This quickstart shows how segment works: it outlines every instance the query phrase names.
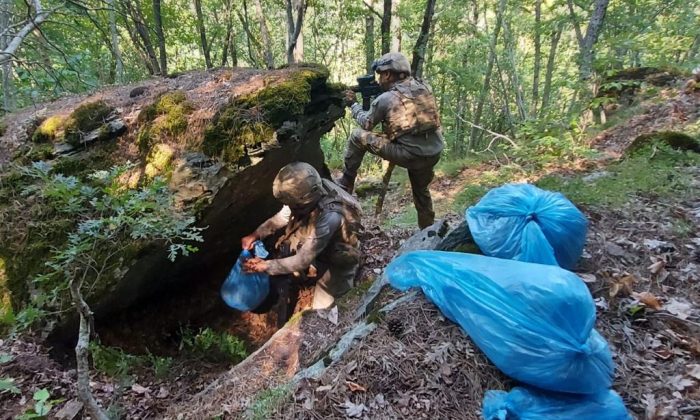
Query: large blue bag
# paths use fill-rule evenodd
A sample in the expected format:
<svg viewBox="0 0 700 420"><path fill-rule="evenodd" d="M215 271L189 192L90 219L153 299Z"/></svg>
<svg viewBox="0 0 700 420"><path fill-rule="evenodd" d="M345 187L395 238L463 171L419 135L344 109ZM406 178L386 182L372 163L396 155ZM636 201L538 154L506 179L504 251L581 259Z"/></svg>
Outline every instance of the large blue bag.
<svg viewBox="0 0 700 420"><path fill-rule="evenodd" d="M543 190L529 184L509 184L491 190L474 206L466 210L466 217L472 236L480 249L485 255L508 259L560 266L569 269L574 268L583 251L586 237L587 221L584 215L562 194Z"/></svg>
<svg viewBox="0 0 700 420"><path fill-rule="evenodd" d="M401 290L417 286L421 287L428 298L437 305L446 317L459 324L475 343L497 367L507 375L522 382L547 390L576 393L596 393L611 387L614 367L607 342L593 329L596 317L594 302L585 284L574 274L559 267L493 258L479 255L434 251L416 251L402 255L389 264L386 273L392 285Z"/></svg>
<svg viewBox="0 0 700 420"><path fill-rule="evenodd" d="M247 273L242 270L242 264L246 260L254 256L249 250L243 250L222 286L220 292L222 298L229 307L242 311L249 311L258 307L265 299L269 292L269 275L265 273ZM255 248L255 255L261 258L266 258L268 254L263 245L260 241L256 241Z"/></svg>
<svg viewBox="0 0 700 420"><path fill-rule="evenodd" d="M543 419L552 420L626 420L631 419L620 396L612 390L607 390L598 394L586 395L577 395L545 392L529 388L515 387L510 392L500 391L487 391L483 402L482 413L484 420L539 420Z"/></svg>

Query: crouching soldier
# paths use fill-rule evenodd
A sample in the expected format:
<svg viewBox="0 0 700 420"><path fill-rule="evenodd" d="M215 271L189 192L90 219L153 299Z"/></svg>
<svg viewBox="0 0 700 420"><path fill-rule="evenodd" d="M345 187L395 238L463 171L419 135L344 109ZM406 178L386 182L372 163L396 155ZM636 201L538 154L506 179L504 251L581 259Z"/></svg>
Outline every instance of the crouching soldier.
<svg viewBox="0 0 700 420"><path fill-rule="evenodd" d="M316 280L312 308L317 309L330 307L335 299L346 293L353 285L360 261L358 233L360 228L361 207L353 197L328 180L322 179L316 170L307 163L295 162L281 168L273 183L273 195L284 205L282 210L262 224L251 234L241 239L242 249L251 249L256 239L263 239L284 228L282 235L274 247L279 250L287 249L290 256L273 260L251 259L244 264L244 270L251 272L265 272L270 275L280 275L291 274Z"/></svg>

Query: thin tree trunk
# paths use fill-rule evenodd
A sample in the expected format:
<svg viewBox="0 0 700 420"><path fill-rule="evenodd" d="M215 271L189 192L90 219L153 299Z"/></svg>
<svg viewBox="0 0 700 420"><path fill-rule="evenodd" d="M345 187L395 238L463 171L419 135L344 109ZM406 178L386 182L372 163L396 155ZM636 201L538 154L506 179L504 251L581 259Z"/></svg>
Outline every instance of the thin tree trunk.
<svg viewBox="0 0 700 420"><path fill-rule="evenodd" d="M197 29L199 33L200 39L200 45L202 49L205 60L205 64L207 69L211 69L213 67L210 55L209 47L207 41L206 32L204 24L204 17L203 19L201 0L194 0L197 22Z"/></svg>
<svg viewBox="0 0 700 420"><path fill-rule="evenodd" d="M90 387L89 364L89 344L92 333L92 312L82 296L80 289L85 275L83 278L73 277L69 283L73 304L79 315L80 319L78 339L75 348L76 358L77 386L78 396L92 418L100 420L109 420L106 412L99 405L92 394Z"/></svg>
<svg viewBox="0 0 700 420"><path fill-rule="evenodd" d="M420 32L413 50L413 55L411 69L414 76L419 79L422 77L422 73L426 49L430 33L430 27L434 13L436 0L428 0L426 4L423 20Z"/></svg>
<svg viewBox="0 0 700 420"><path fill-rule="evenodd" d="M387 53L390 51L391 43L391 38L392 0L384 0L383 5L383 11L381 27L381 51L382 55Z"/></svg>
<svg viewBox="0 0 700 420"><path fill-rule="evenodd" d="M132 18L136 32L143 43L143 47L153 70L153 74L162 74L156 53L153 47L152 41L142 13L138 4L137 4L131 0L126 0L126 4Z"/></svg>
<svg viewBox="0 0 700 420"><path fill-rule="evenodd" d="M365 48L366 70L368 74L372 73L372 64L375 58L375 47L374 18L371 12L367 12L365 19Z"/></svg>
<svg viewBox="0 0 700 420"><path fill-rule="evenodd" d="M510 30L510 26L508 22L504 22L503 27L506 49L509 67L509 79L511 83L513 91L515 92L516 104L521 121L527 119L528 114L527 107L525 102L523 89L521 84L515 57L515 47L512 34Z"/></svg>
<svg viewBox="0 0 700 420"><path fill-rule="evenodd" d="M155 74L156 72L148 55L142 42L137 33L135 28L131 25L132 21L130 19L128 14L128 10L125 8L122 11L121 15L123 16L125 26L136 51L139 55L142 63L146 66L148 73L151 75ZM126 7L123 3L122 5L123 7Z"/></svg>
<svg viewBox="0 0 700 420"><path fill-rule="evenodd" d="M5 112L9 112L13 111L15 107L14 100L14 92L12 80L12 70L13 64L10 59L2 64L2 82L3 104L3 109ZM14 3L12 0L2 0L0 3L0 28L9 28L12 19L12 11ZM7 47L10 41L11 37L9 34L0 35L0 51L4 51Z"/></svg>
<svg viewBox="0 0 700 420"><path fill-rule="evenodd" d="M483 109L490 87L490 81L495 59L496 49L496 42L501 28L502 20L506 5L506 0L500 0L496 17L496 22L493 34L490 41L489 59L488 60L484 84L481 91L474 116L474 120L473 124L478 126L482 117ZM480 140L481 133L476 127L472 127L470 138L470 142L469 149L473 149Z"/></svg>
<svg viewBox="0 0 700 420"><path fill-rule="evenodd" d="M165 39L163 31L161 8L161 0L153 0L152 5L153 5L153 9L155 25L155 31L156 33L159 51L159 62L161 73L163 76L167 75L167 60L165 44Z"/></svg>
<svg viewBox="0 0 700 420"><path fill-rule="evenodd" d="M539 87L541 63L541 6L542 0L536 0L535 5L535 35L534 44L535 48L534 57L533 80L531 110L531 115L537 115L537 108L539 100Z"/></svg>
<svg viewBox="0 0 700 420"><path fill-rule="evenodd" d="M225 4L226 8L225 12L226 26L226 32L222 49L222 53L221 66L223 67L228 64L228 55L230 49L231 51L233 59L235 56L235 52L232 48L233 24L232 14L231 9L232 5L231 4L232 0L226 0ZM235 63L233 66L236 67Z"/></svg>
<svg viewBox="0 0 700 420"><path fill-rule="evenodd" d="M111 47L115 62L115 80L117 84L122 83L124 78L123 61L122 59L116 23L116 12L114 2L116 0L108 0L108 10L110 30Z"/></svg>
<svg viewBox="0 0 700 420"><path fill-rule="evenodd" d="M306 7L304 0L286 0L287 24L287 38L286 47L287 63L290 64L303 61L303 42L302 31L303 23ZM296 10L296 23L294 16L294 10Z"/></svg>
<svg viewBox="0 0 700 420"><path fill-rule="evenodd" d="M700 50L700 35L697 35L695 38L693 43L687 53L684 61L687 60L694 60Z"/></svg>
<svg viewBox="0 0 700 420"><path fill-rule="evenodd" d="M266 22L263 11L261 0L255 0L255 5L257 16L259 22L263 46L264 46L264 56L266 65L268 69L272 69L275 67L274 63L274 59L272 51L272 45Z"/></svg>
<svg viewBox="0 0 700 420"><path fill-rule="evenodd" d="M592 71L592 65L594 56L594 52L593 48L597 40L603 24L609 2L609 0L595 0L594 9L587 27L585 36L582 36L580 28L576 20L575 13L573 7L573 0L567 0L569 9L579 42L580 51L579 74L580 80L586 80L590 78Z"/></svg>
<svg viewBox="0 0 700 420"><path fill-rule="evenodd" d="M15 53L21 44L28 35L37 28L57 10L56 8L45 10L39 0L32 0L31 3L35 13L34 15L28 14L26 21L22 23L20 30L14 34L7 40L4 48L0 52L0 66L13 59Z"/></svg>
<svg viewBox="0 0 700 420"><path fill-rule="evenodd" d="M550 48L546 70L545 81L543 92L542 103L540 109L540 114L549 107L551 92L551 85L554 67L557 48L563 29L562 25L558 25L552 34Z"/></svg>
<svg viewBox="0 0 700 420"><path fill-rule="evenodd" d="M391 5L392 15L390 28L391 34L391 51L400 52L402 49L402 37L400 16L398 11L400 4L400 0L393 0Z"/></svg>
<svg viewBox="0 0 700 420"><path fill-rule="evenodd" d="M249 59L251 60L251 64L255 67L260 67L259 61L253 52L253 43L258 47L258 51L262 49L262 47L254 36L250 28L249 17L247 6L247 1L243 0L243 6L244 14L242 15L238 12L237 12L240 20L243 26L246 37L246 42L248 54Z"/></svg>

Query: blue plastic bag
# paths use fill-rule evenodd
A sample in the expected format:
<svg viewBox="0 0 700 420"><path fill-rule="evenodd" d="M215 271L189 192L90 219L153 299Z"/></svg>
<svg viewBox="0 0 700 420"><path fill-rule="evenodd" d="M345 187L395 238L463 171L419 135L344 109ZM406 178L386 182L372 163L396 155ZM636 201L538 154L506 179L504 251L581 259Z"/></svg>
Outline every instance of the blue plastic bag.
<svg viewBox="0 0 700 420"><path fill-rule="evenodd" d="M247 273L242 270L242 264L246 260L254 256L249 250L243 250L222 286L220 292L222 298L229 307L242 311L249 311L258 307L265 299L269 292L269 275L265 273ZM254 249L255 255L261 258L265 258L269 255L261 241L256 241Z"/></svg>
<svg viewBox="0 0 700 420"><path fill-rule="evenodd" d="M509 392L501 391L487 391L483 402L482 413L484 420L539 420L543 419L554 420L626 420L631 419L620 396L611 390L591 395L577 395L546 392L528 388L516 387Z"/></svg>
<svg viewBox="0 0 700 420"><path fill-rule="evenodd" d="M560 266L572 270L582 253L586 237L587 221L584 215L562 194L543 190L529 184L509 184L491 190L474 206L466 210L466 219L474 240L485 255L508 259Z"/></svg>
<svg viewBox="0 0 700 420"><path fill-rule="evenodd" d="M438 306L444 315L461 326L474 342L501 371L514 379L547 390L576 393L596 393L611 387L614 367L607 343L593 328L596 319L594 302L585 284L574 274L559 267L493 258L479 255L434 251L416 251L402 255L389 264L386 273L392 285L402 291L415 286L421 287L428 298Z"/></svg>

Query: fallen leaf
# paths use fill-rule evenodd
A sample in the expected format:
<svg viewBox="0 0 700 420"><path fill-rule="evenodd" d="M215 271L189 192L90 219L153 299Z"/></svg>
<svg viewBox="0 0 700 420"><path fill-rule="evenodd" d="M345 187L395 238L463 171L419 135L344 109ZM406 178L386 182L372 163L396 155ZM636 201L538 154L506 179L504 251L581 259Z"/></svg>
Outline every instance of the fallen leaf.
<svg viewBox="0 0 700 420"><path fill-rule="evenodd" d="M325 385L317 387L315 391L318 392L324 392L328 391L332 389L332 385Z"/></svg>
<svg viewBox="0 0 700 420"><path fill-rule="evenodd" d="M642 303L647 307L658 311L662 309L662 306L659 301L657 297L650 292L643 292L639 293L632 293L632 297L638 300Z"/></svg>
<svg viewBox="0 0 700 420"><path fill-rule="evenodd" d="M168 390L161 386L157 394L156 393L156 398L161 399L166 398L170 395L169 394Z"/></svg>
<svg viewBox="0 0 700 420"><path fill-rule="evenodd" d="M452 371L449 365L447 364L443 364L440 369L440 373L444 376L449 377L452 373Z"/></svg>
<svg viewBox="0 0 700 420"><path fill-rule="evenodd" d="M655 262L648 267L646 268L653 274L658 274L665 266L665 262L662 260L660 260Z"/></svg>
<svg viewBox="0 0 700 420"><path fill-rule="evenodd" d="M684 379L682 375L676 375L671 379L670 383L676 390L681 391L694 385L694 381L685 378Z"/></svg>
<svg viewBox="0 0 700 420"><path fill-rule="evenodd" d="M688 375L696 379L700 379L700 364L692 364L687 366L689 369Z"/></svg>
<svg viewBox="0 0 700 420"><path fill-rule="evenodd" d="M674 355L673 354L673 353L667 349L663 348L658 350L654 351L654 354L663 360L667 360Z"/></svg>
<svg viewBox="0 0 700 420"><path fill-rule="evenodd" d="M365 387L363 387L363 386L351 381L346 381L346 385L347 385L351 392L365 392L367 391Z"/></svg>
<svg viewBox="0 0 700 420"><path fill-rule="evenodd" d="M658 250L662 252L669 252L675 250L675 247L671 243L664 241L646 239L642 242L646 248L652 251Z"/></svg>
<svg viewBox="0 0 700 420"><path fill-rule="evenodd" d="M364 412L368 408L363 404L355 404L348 400L339 406L345 409L346 416L351 417L361 417Z"/></svg>
<svg viewBox="0 0 700 420"><path fill-rule="evenodd" d="M584 273L579 273L578 276L586 283L595 283L597 280L596 276L594 274Z"/></svg>
<svg viewBox="0 0 700 420"><path fill-rule="evenodd" d="M69 401L55 414L55 418L65 420L71 420L75 418L83 408L83 403L79 401L74 399Z"/></svg>
<svg viewBox="0 0 700 420"><path fill-rule="evenodd" d="M684 320L688 318L691 314L691 310L692 308L690 304L685 302L680 301L674 298L672 298L665 304L663 308L670 313L675 315L679 318Z"/></svg>
<svg viewBox="0 0 700 420"><path fill-rule="evenodd" d="M603 297L599 297L594 300L595 304L595 306L601 309L602 310L608 310L609 308L609 306L607 300Z"/></svg>
<svg viewBox="0 0 700 420"><path fill-rule="evenodd" d="M623 296L627 296L631 294L633 289L633 286L636 282L636 277L628 274L622 277L613 284L610 289L610 298L614 297L620 294Z"/></svg>
<svg viewBox="0 0 700 420"><path fill-rule="evenodd" d="M625 255L626 255L626 253L623 248L616 244L612 243L608 243L605 245L605 249L607 253L613 256L621 257Z"/></svg>
<svg viewBox="0 0 700 420"><path fill-rule="evenodd" d="M144 394L149 392L149 389L140 385L136 383L134 383L130 389L138 394Z"/></svg>

